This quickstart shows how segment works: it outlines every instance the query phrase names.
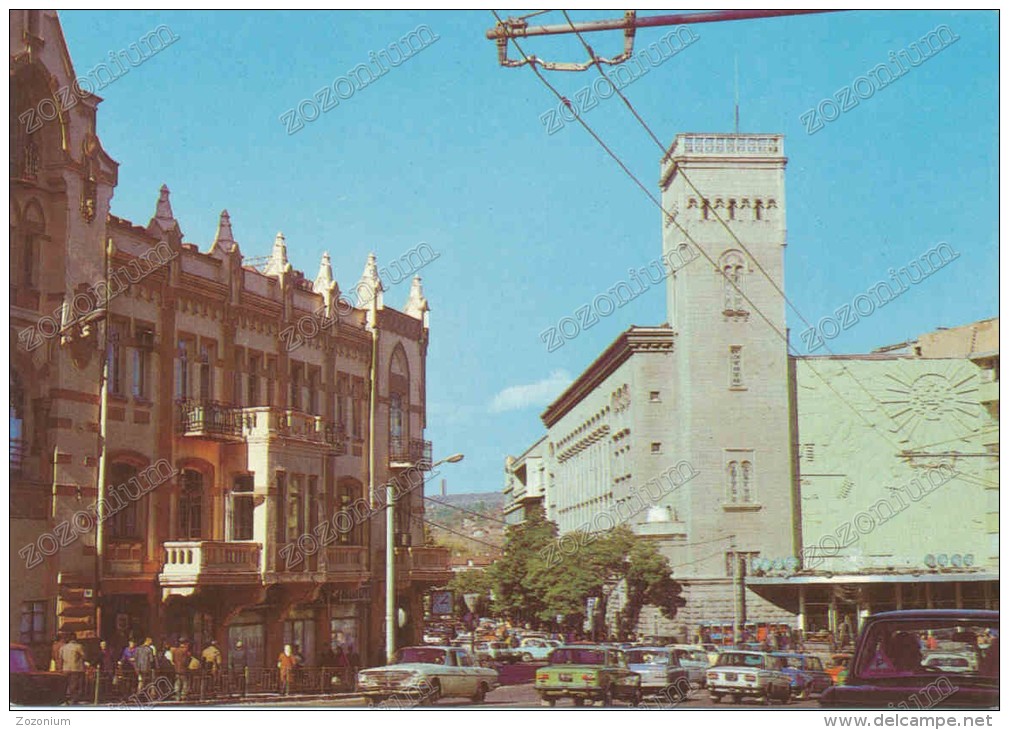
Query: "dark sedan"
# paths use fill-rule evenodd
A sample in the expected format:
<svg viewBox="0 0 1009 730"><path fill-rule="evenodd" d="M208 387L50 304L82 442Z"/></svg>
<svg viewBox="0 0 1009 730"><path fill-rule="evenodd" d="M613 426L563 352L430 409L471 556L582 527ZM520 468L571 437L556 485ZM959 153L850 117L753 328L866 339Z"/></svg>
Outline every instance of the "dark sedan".
<svg viewBox="0 0 1009 730"><path fill-rule="evenodd" d="M852 708L865 707L920 710L934 707L961 708L995 707L999 705L999 613L995 611L941 609L893 611L870 616L861 631L845 684L828 688L818 700L823 707ZM964 659L956 673L947 670L951 656Z"/></svg>

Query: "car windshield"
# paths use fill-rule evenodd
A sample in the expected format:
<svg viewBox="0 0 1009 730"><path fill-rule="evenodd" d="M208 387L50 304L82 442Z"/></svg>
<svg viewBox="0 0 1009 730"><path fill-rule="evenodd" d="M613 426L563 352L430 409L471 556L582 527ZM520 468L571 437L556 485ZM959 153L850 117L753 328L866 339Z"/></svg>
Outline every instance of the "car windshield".
<svg viewBox="0 0 1009 730"><path fill-rule="evenodd" d="M669 663L669 656L668 652L634 649L627 652L627 660L629 664L651 664L664 665Z"/></svg>
<svg viewBox="0 0 1009 730"><path fill-rule="evenodd" d="M550 658L551 664L572 664L605 665L605 651L597 649L560 648L553 651Z"/></svg>
<svg viewBox="0 0 1009 730"><path fill-rule="evenodd" d="M707 665L710 661L706 652L699 650L676 649L676 656L682 661L701 662Z"/></svg>
<svg viewBox="0 0 1009 730"><path fill-rule="evenodd" d="M720 654L717 665L720 666L754 667L758 668L763 667L764 662L762 656L758 654L733 652L729 652Z"/></svg>
<svg viewBox="0 0 1009 730"><path fill-rule="evenodd" d="M437 648L417 647L410 647L399 650L396 654L395 664L416 663L438 664L442 665L446 664L446 651Z"/></svg>
<svg viewBox="0 0 1009 730"><path fill-rule="evenodd" d="M811 671L823 671L823 667L822 663L820 659L816 657L805 657L805 664L804 669Z"/></svg>
<svg viewBox="0 0 1009 730"><path fill-rule="evenodd" d="M856 677L874 678L903 677L918 675L934 676L945 669L956 670L959 676L997 679L999 675L998 659L999 629L996 621L979 621L965 617L912 620L879 621L870 625L860 646L855 669Z"/></svg>
<svg viewBox="0 0 1009 730"><path fill-rule="evenodd" d="M781 658L784 660L786 668L800 670L804 668L803 658L799 656L786 656Z"/></svg>

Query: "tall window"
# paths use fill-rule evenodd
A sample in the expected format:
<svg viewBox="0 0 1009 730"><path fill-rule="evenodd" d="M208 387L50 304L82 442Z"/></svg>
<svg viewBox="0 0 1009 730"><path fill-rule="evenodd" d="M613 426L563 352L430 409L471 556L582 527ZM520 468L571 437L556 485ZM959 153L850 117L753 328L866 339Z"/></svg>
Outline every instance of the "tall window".
<svg viewBox="0 0 1009 730"><path fill-rule="evenodd" d="M132 374L132 394L135 399L149 399L149 387L148 380L150 353L148 342L153 335L149 330L138 330L137 335L138 342L133 351Z"/></svg>
<svg viewBox="0 0 1009 730"><path fill-rule="evenodd" d="M303 477L299 475L291 475L287 484L287 491L285 503L285 542L295 542L305 531L303 505Z"/></svg>
<svg viewBox="0 0 1009 730"><path fill-rule="evenodd" d="M178 351L176 363L176 397L182 399L186 399L190 397L190 375L189 371L190 365L190 341L180 339L178 342Z"/></svg>
<svg viewBox="0 0 1009 730"><path fill-rule="evenodd" d="M313 368L308 377L308 402L307 404L309 412L316 415L320 415L319 402L319 382L320 376L318 368Z"/></svg>
<svg viewBox="0 0 1009 730"><path fill-rule="evenodd" d="M26 601L21 604L19 635L20 643L27 644L46 642L52 638L46 634L46 601Z"/></svg>
<svg viewBox="0 0 1009 730"><path fill-rule="evenodd" d="M120 344L122 328L119 323L110 323L108 337L109 341L108 346L108 389L110 393L117 395L122 395L122 349Z"/></svg>
<svg viewBox="0 0 1009 730"><path fill-rule="evenodd" d="M294 409L301 409L301 389L302 365L296 363L292 363L290 373L290 385L289 406Z"/></svg>
<svg viewBox="0 0 1009 730"><path fill-rule="evenodd" d="M231 498L231 539L237 541L254 540L254 479L252 475L239 475L235 477Z"/></svg>
<svg viewBox="0 0 1009 730"><path fill-rule="evenodd" d="M352 414L353 436L356 438L363 438L363 419L364 401L355 395L352 400Z"/></svg>
<svg viewBox="0 0 1009 730"><path fill-rule="evenodd" d="M243 382L242 373L244 362L244 350L241 348L236 348L232 365L231 394L231 401L233 405L240 407L244 405L243 400ZM249 402L248 405L253 405Z"/></svg>
<svg viewBox="0 0 1009 730"><path fill-rule="evenodd" d="M261 366L261 356L249 354L249 370L247 378L247 405L252 406L259 405L259 373Z"/></svg>
<svg viewBox="0 0 1009 730"><path fill-rule="evenodd" d="M202 514L204 483L204 477L201 472L187 468L182 474L178 511L179 527L178 531L180 540L198 540L203 538Z"/></svg>
<svg viewBox="0 0 1009 730"><path fill-rule="evenodd" d="M754 499L755 486L754 481L754 471L752 462L747 459L729 461L726 466L727 492L728 503L738 504L752 503Z"/></svg>
<svg viewBox="0 0 1009 730"><path fill-rule="evenodd" d="M729 376L730 386L735 388L743 386L742 346L731 346L729 360Z"/></svg>
<svg viewBox="0 0 1009 730"><path fill-rule="evenodd" d="M340 518L333 520L336 528L338 541L343 544L354 545L363 545L363 527L353 507L356 501L362 498L363 489L360 483L352 479L347 479L339 482L337 489L337 509L345 514L346 518Z"/></svg>
<svg viewBox="0 0 1009 730"><path fill-rule="evenodd" d="M404 419L402 397L399 393L394 393L390 395L390 440L395 444L401 444L404 436Z"/></svg>
<svg viewBox="0 0 1009 730"><path fill-rule="evenodd" d="M121 488L132 479L137 479L137 469L129 464L119 463L113 463L110 468L106 480L106 493L111 495L111 490L115 490L118 496L113 501L117 503L125 502L121 509L110 515L106 514L106 526L109 538L136 538L140 536L137 517L137 502L128 498L127 492L135 489L128 490Z"/></svg>
<svg viewBox="0 0 1009 730"><path fill-rule="evenodd" d="M737 461L730 461L727 466L728 494L729 502L734 503L738 502L739 490L739 465Z"/></svg>
<svg viewBox="0 0 1009 730"><path fill-rule="evenodd" d="M202 344L200 352L199 369L199 375L200 399L203 401L211 401L213 398L213 381L215 353L215 348L213 344Z"/></svg>
<svg viewBox="0 0 1009 730"><path fill-rule="evenodd" d="M742 486L741 487L741 501L749 503L753 501L752 497L753 485L752 481L753 473L751 461L745 460L740 464Z"/></svg>

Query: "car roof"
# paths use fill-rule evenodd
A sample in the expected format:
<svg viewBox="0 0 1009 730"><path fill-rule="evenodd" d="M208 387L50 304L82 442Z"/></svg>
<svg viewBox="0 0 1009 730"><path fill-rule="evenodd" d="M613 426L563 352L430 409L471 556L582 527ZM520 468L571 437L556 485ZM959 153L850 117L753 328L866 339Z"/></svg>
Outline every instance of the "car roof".
<svg viewBox="0 0 1009 730"><path fill-rule="evenodd" d="M871 620L890 619L935 619L958 618L994 620L999 621L999 611L974 609L910 609L889 611L873 614L867 618Z"/></svg>
<svg viewBox="0 0 1009 730"><path fill-rule="evenodd" d="M671 647L655 646L650 646L644 645L642 646L634 646L629 648L628 651L638 651L661 652L669 652Z"/></svg>

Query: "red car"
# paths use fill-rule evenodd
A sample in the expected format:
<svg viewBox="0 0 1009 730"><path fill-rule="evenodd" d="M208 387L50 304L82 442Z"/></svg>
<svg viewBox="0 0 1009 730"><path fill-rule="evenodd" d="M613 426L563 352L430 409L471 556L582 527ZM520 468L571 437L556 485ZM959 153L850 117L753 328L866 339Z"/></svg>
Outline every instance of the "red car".
<svg viewBox="0 0 1009 730"><path fill-rule="evenodd" d="M861 630L845 683L828 688L819 698L821 706L832 708L879 708L921 710L935 707L954 708L990 708L999 706L999 613L995 611L943 609L890 611L870 616ZM951 658L962 659L962 667L950 672Z"/></svg>
<svg viewBox="0 0 1009 730"><path fill-rule="evenodd" d="M38 705L51 706L65 704L67 697L68 676L62 673L42 671L36 669L31 650L27 645L11 643L10 648L10 703L17 705Z"/></svg>

